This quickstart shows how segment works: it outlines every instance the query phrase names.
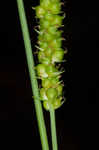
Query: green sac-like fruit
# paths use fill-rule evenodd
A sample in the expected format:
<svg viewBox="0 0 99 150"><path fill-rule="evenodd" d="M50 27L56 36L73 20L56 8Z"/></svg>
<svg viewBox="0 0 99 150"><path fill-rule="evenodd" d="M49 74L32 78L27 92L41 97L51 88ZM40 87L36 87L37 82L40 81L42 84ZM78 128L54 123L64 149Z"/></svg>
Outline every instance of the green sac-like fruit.
<svg viewBox="0 0 99 150"><path fill-rule="evenodd" d="M59 14L61 9L60 5L61 7L60 3L54 2L51 4L50 11L54 14Z"/></svg>
<svg viewBox="0 0 99 150"><path fill-rule="evenodd" d="M52 56L52 63L59 62L61 62L63 59L64 55L64 51L62 50L58 50L54 51L54 52Z"/></svg>
<svg viewBox="0 0 99 150"><path fill-rule="evenodd" d="M57 30L55 26L50 26L47 30L47 31L49 34L53 34L56 35Z"/></svg>
<svg viewBox="0 0 99 150"><path fill-rule="evenodd" d="M51 57L46 57L45 53L43 51L39 51L38 54L38 59L40 63L45 64L51 64Z"/></svg>
<svg viewBox="0 0 99 150"><path fill-rule="evenodd" d="M54 15L48 12L48 13L45 14L44 19L50 22L51 21L53 21L54 17Z"/></svg>
<svg viewBox="0 0 99 150"><path fill-rule="evenodd" d="M49 77L53 77L58 76L56 75L60 72L55 68L56 67L52 65L48 65L46 68L46 71Z"/></svg>
<svg viewBox="0 0 99 150"><path fill-rule="evenodd" d="M53 88L48 88L48 90L46 92L47 97L50 102L53 103L53 102L57 97L58 93L57 89Z"/></svg>
<svg viewBox="0 0 99 150"><path fill-rule="evenodd" d="M57 77L55 77L51 79L52 87L56 88L59 83L59 78Z"/></svg>
<svg viewBox="0 0 99 150"><path fill-rule="evenodd" d="M44 1L46 0L42 0L41 4L41 8L42 6L46 11L46 13L48 9L49 10L51 3L51 1L49 0Z"/></svg>
<svg viewBox="0 0 99 150"><path fill-rule="evenodd" d="M47 95L46 97L46 92L44 88L41 88L40 91L40 96L41 100L44 100L42 101L47 100L48 100Z"/></svg>
<svg viewBox="0 0 99 150"><path fill-rule="evenodd" d="M60 83L56 88L58 92L58 96L62 96L63 87Z"/></svg>
<svg viewBox="0 0 99 150"><path fill-rule="evenodd" d="M51 26L51 22L50 22L47 20L43 21L43 19L41 19L40 22L41 27L47 29Z"/></svg>
<svg viewBox="0 0 99 150"><path fill-rule="evenodd" d="M50 88L51 86L51 82L50 78L46 78L42 80L42 87L46 89Z"/></svg>
<svg viewBox="0 0 99 150"><path fill-rule="evenodd" d="M39 77L44 78L48 77L48 74L46 72L46 65L44 64L38 64L36 68L37 69L37 73Z"/></svg>
<svg viewBox="0 0 99 150"><path fill-rule="evenodd" d="M42 35L40 33L38 36L38 40L40 41L44 41L44 39ZM44 34L43 33L43 35L44 35Z"/></svg>
<svg viewBox="0 0 99 150"><path fill-rule="evenodd" d="M44 53L46 56L47 57L51 57L53 49L52 51L52 48L48 47L48 49L47 47Z"/></svg>
<svg viewBox="0 0 99 150"><path fill-rule="evenodd" d="M45 10L49 10L47 11L53 14L59 14L60 12L61 7L59 6L61 6L58 0L56 2L56 0L53 2L49 0L45 0L47 1L43 1L42 0L41 5Z"/></svg>
<svg viewBox="0 0 99 150"><path fill-rule="evenodd" d="M40 18L44 17L45 13L45 11L43 7L39 6L37 6L36 9L36 14L37 18Z"/></svg>
<svg viewBox="0 0 99 150"><path fill-rule="evenodd" d="M51 34L47 33L43 35L45 36L43 37L45 41L49 41L54 40L55 37L56 36Z"/></svg>
<svg viewBox="0 0 99 150"><path fill-rule="evenodd" d="M48 48L48 43L43 41L41 41L39 42L41 49L43 49L44 50Z"/></svg>
<svg viewBox="0 0 99 150"><path fill-rule="evenodd" d="M50 110L50 106L49 101L44 101L43 104L43 106L47 111Z"/></svg>
<svg viewBox="0 0 99 150"><path fill-rule="evenodd" d="M38 54L38 59L40 62L43 58L44 60L45 55L43 51L39 51Z"/></svg>
<svg viewBox="0 0 99 150"><path fill-rule="evenodd" d="M61 104L61 99L63 98L59 98L55 99L55 102L53 104L53 108L56 109L60 107L62 103Z"/></svg>
<svg viewBox="0 0 99 150"><path fill-rule="evenodd" d="M54 18L52 24L57 26L61 26L62 24L62 16L59 16L58 15L54 16Z"/></svg>
<svg viewBox="0 0 99 150"><path fill-rule="evenodd" d="M44 58L41 62L44 64L50 65L51 63L51 58Z"/></svg>
<svg viewBox="0 0 99 150"><path fill-rule="evenodd" d="M53 39L55 40L51 41L50 45L55 49L60 48L62 45L62 41L59 37L58 39Z"/></svg>
<svg viewBox="0 0 99 150"><path fill-rule="evenodd" d="M51 88L56 87L57 87L57 86L59 83L59 79L57 78L52 78L54 77L50 78L44 78L42 81L42 87L46 89L53 87Z"/></svg>

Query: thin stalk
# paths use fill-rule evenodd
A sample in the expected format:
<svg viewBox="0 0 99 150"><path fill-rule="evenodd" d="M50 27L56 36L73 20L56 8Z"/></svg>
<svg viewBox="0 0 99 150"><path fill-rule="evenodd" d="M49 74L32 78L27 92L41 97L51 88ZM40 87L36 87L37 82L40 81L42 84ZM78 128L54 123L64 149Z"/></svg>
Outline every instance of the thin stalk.
<svg viewBox="0 0 99 150"><path fill-rule="evenodd" d="M56 126L55 115L55 111L52 107L50 110L50 115L51 129L52 143L53 150L58 150L57 138L56 131Z"/></svg>
<svg viewBox="0 0 99 150"><path fill-rule="evenodd" d="M36 111L36 113L38 124L39 130L41 141L42 146L42 150L49 150L47 137L45 125L43 114L41 103L39 98L39 94L38 85L36 77L35 68L33 56L32 51L30 39L29 34L27 22L24 8L23 0L17 0L17 3L19 15L21 26L24 42L26 55L27 61L29 72L31 84L34 100L35 107Z"/></svg>

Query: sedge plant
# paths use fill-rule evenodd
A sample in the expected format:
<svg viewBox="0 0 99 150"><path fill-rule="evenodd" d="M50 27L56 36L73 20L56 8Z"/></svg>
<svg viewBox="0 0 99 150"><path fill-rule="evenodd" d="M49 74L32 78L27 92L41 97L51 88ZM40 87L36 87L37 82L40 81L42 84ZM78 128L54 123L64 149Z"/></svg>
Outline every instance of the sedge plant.
<svg viewBox="0 0 99 150"><path fill-rule="evenodd" d="M61 7L62 4L60 0L40 0L40 4L36 7L32 7L35 11L36 15L36 18L39 19L39 23L37 27L35 30L38 34L38 39L36 47L38 52L37 54L38 60L38 64L36 65L34 64L34 60L33 58L31 45L28 28L25 13L23 2L23 0L17 0L18 9L19 13L20 20L23 36L25 46L26 54L30 77L32 90L33 92L33 96L36 112L41 141L42 146L42 150L49 150L48 142L46 132L46 128L45 126L43 114L41 102L42 102L43 106L50 114L51 129L52 141L52 146L53 150L58 150L55 119L55 110L59 108L63 103L63 85L61 80L60 79L61 75L63 72L63 70L59 69L58 64L59 64L63 61L64 57L65 51L62 47L62 30L58 29L62 27L62 22L65 16L66 15L62 14ZM38 84L37 79L38 77L41 81L41 88L38 88Z"/></svg>

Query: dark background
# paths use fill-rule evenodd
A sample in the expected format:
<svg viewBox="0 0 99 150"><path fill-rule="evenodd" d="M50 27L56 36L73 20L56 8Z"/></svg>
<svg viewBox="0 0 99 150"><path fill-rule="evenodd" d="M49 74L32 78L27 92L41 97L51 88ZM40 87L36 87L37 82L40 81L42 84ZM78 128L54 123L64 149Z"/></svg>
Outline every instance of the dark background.
<svg viewBox="0 0 99 150"><path fill-rule="evenodd" d="M62 29L64 30L63 37L67 38L63 43L63 47L68 49L68 53L66 57L67 62L63 63L63 67L65 68L65 73L63 74L64 86L64 94L67 100L61 108L56 111L57 134L58 138L59 150L78 150L87 148L88 149L96 146L97 142L96 137L97 133L98 121L98 102L99 98L98 94L99 90L98 56L98 25L97 16L98 12L97 5L90 2L90 5L80 1L77 5L71 3L71 0L65 1L65 6L61 9L67 14L67 18L65 18L64 23L65 27ZM3 1L0 4L0 132L1 142L0 144L4 143L3 146L23 148L23 146L28 148L32 147L32 150L36 145L36 149L41 149L39 136L35 114L34 103L33 105L32 94L29 77L25 53L23 40L20 25L17 8L16 1L7 2ZM34 51L34 45L36 44L36 40L37 34L35 33L33 28L36 24L35 14L31 7L39 4L39 1L28 0L24 0L25 8L29 27L32 46ZM49 113L44 110L45 119L48 133L49 142L51 145L50 136L50 128ZM72 13L72 5L75 6L73 14Z"/></svg>

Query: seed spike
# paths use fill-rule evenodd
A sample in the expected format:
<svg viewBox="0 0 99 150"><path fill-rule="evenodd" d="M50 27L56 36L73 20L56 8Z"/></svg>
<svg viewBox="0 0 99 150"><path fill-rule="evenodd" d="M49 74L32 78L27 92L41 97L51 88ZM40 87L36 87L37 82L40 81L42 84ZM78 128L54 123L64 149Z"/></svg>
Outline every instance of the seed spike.
<svg viewBox="0 0 99 150"><path fill-rule="evenodd" d="M61 37L63 30L62 32L62 27L64 27L63 23L62 25L62 21L66 16L66 15L60 8L60 7L65 4L59 0L56 1L59 5L57 5L54 3L55 1L56 0L51 0L52 2L51 4L49 0L46 2L46 0L40 0L40 3L38 11L36 11L36 17L37 21L40 25L39 26L35 26L34 30L40 35L37 40L37 45L35 46L39 51L43 51L40 53L39 54L39 63L44 66L40 68L39 68L41 72L39 75L38 79L41 79L41 81L46 78L48 80L44 81L45 86L44 90L47 91L49 87L48 84L50 85L51 88L56 88L61 85L63 88L63 82L61 79L62 75L60 75L66 71L59 66L61 66L60 62L65 62L66 60L57 59L60 58L61 56L61 52L59 56L56 57L56 60L52 58L54 58L56 53L54 55L54 51L61 50L62 48L64 54L68 52L60 46L62 46L62 41L66 41L67 40L63 37ZM55 108L54 101L55 100L50 101L52 100L48 99L48 103L50 103L53 107L55 109L59 108L63 103L62 101L61 103L62 98L58 93L56 98L58 103L58 104ZM52 82L49 83L49 78L56 78L58 79L58 81ZM51 49L51 53L52 54L48 55L46 54L47 48L49 48ZM47 68L47 67L51 68L47 65L51 65L53 69L52 70L48 69ZM47 106L44 105L46 109L48 110ZM48 51L48 54L49 54L50 51ZM63 92L60 94L63 95ZM46 18L45 20L45 16L46 14ZM52 87L50 84L52 83ZM52 41L54 40L55 42ZM40 60L41 57L41 62ZM54 4L56 5L54 6ZM33 9L35 9L34 7ZM47 16L48 14L48 18ZM45 50L46 48L46 52ZM44 86L43 84L42 86ZM43 2L45 3L42 3ZM51 6L53 7L50 7ZM51 27L53 28L50 28ZM57 35L59 36L56 36ZM38 52L37 53L38 55ZM59 61L60 60L62 61ZM55 69L57 70L54 70Z"/></svg>

